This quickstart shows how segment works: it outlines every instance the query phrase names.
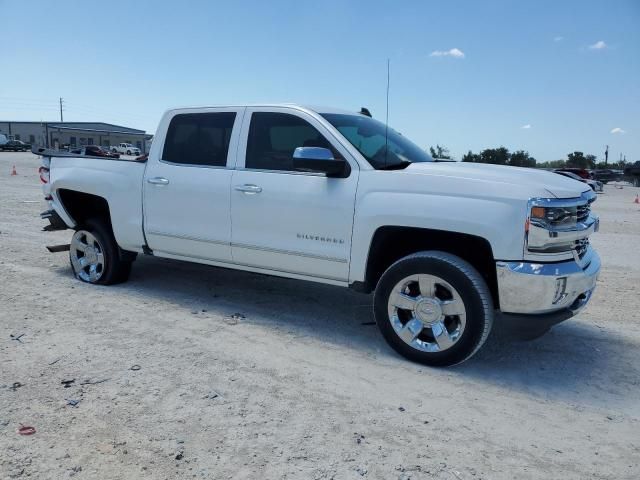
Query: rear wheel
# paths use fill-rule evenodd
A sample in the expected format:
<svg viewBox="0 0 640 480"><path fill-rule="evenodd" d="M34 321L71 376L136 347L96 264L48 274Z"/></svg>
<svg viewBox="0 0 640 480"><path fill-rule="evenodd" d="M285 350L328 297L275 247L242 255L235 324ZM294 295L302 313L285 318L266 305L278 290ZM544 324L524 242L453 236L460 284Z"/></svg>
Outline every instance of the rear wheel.
<svg viewBox="0 0 640 480"><path fill-rule="evenodd" d="M471 357L482 345L490 333L494 313L491 295L483 278L469 263L454 255L444 252L432 251L413 254L394 263L383 275L375 291L374 308L376 321L387 342L399 353L413 361L432 366L447 366L460 363Z"/></svg>
<svg viewBox="0 0 640 480"><path fill-rule="evenodd" d="M131 270L132 260L126 257L125 253L121 251L116 242L111 229L102 222L95 220L89 220L74 233L70 246L70 262L75 276L82 281L89 283L107 285L125 282L128 278Z"/></svg>

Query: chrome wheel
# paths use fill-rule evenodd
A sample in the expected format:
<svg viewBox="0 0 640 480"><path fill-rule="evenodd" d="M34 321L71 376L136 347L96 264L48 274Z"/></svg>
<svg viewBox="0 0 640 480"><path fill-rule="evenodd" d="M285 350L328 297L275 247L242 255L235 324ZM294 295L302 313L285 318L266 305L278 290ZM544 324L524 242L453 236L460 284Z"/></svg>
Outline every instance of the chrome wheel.
<svg viewBox="0 0 640 480"><path fill-rule="evenodd" d="M397 335L407 344L413 348L426 352L439 352L449 349L462 337L466 324L466 311L465 306L459 293L451 284L436 276L425 274L417 274L406 277L394 286L388 299L388 313L391 324Z"/></svg>
<svg viewBox="0 0 640 480"><path fill-rule="evenodd" d="M75 272L78 277L84 281L94 283L98 281L102 276L105 270L105 265L104 248L92 233L85 230L79 230L73 235L70 247L70 258Z"/></svg>

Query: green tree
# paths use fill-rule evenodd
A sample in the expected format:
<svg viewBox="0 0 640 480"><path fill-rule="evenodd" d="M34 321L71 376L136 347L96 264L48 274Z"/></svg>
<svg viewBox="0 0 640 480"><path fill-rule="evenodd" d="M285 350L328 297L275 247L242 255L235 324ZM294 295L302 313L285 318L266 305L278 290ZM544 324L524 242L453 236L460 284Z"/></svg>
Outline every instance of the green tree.
<svg viewBox="0 0 640 480"><path fill-rule="evenodd" d="M432 147L430 147L430 153L433 158L442 159L451 159L450 152L449 154L449 149L444 146L441 146L437 144L435 149Z"/></svg>
<svg viewBox="0 0 640 480"><path fill-rule="evenodd" d="M510 155L509 150L504 147L500 147L493 149L487 149L483 150L480 154L480 159L481 163L495 164L502 165L507 165L509 161Z"/></svg>
<svg viewBox="0 0 640 480"><path fill-rule="evenodd" d="M552 160L554 161L538 162L535 166L539 168L550 169L562 168L566 167L566 163L568 163L564 160Z"/></svg>
<svg viewBox="0 0 640 480"><path fill-rule="evenodd" d="M578 168L590 169L595 167L595 163L596 157L593 155L584 155L584 152L577 151L568 154L567 167Z"/></svg>
<svg viewBox="0 0 640 480"><path fill-rule="evenodd" d="M527 167L536 167L536 162L535 158L531 157L528 152L521 150L514 152L510 155L509 163L508 164L512 166Z"/></svg>
<svg viewBox="0 0 640 480"><path fill-rule="evenodd" d="M473 152L469 150L467 154L463 155L462 160L462 162L465 162L480 163L480 156L481 155L472 153Z"/></svg>

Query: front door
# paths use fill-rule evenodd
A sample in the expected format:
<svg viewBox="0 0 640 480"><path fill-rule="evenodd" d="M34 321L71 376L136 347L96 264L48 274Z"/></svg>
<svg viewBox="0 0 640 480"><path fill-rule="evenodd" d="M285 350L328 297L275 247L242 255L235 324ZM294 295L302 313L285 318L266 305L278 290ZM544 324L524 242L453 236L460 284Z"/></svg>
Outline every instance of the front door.
<svg viewBox="0 0 640 480"><path fill-rule="evenodd" d="M244 108L205 108L176 114L170 118L166 138L156 140L164 147L152 153L145 175L144 192L144 224L148 245L160 256L181 256L209 260L227 262L231 261L230 184Z"/></svg>
<svg viewBox="0 0 640 480"><path fill-rule="evenodd" d="M231 180L232 254L234 262L243 265L343 282L348 280L354 208L359 169L346 151L320 121L302 110L284 108L248 108L245 114L238 153L238 165ZM328 178L322 174L298 172L293 169L292 160L295 147L314 146L328 148L351 164L343 178Z"/></svg>

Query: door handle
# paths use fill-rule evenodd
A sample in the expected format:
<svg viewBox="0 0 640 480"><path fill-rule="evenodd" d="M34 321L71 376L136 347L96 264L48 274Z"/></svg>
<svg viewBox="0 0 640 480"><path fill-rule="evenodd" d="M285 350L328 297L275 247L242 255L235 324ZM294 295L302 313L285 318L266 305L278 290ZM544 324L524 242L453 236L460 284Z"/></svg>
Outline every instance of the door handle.
<svg viewBox="0 0 640 480"><path fill-rule="evenodd" d="M148 183L156 185L167 185L169 184L169 180L163 177L154 177L152 178L148 178L147 181Z"/></svg>
<svg viewBox="0 0 640 480"><path fill-rule="evenodd" d="M262 192L262 188L256 185L250 184L245 184L243 185L235 185L234 189L241 192L249 194L254 194Z"/></svg>

